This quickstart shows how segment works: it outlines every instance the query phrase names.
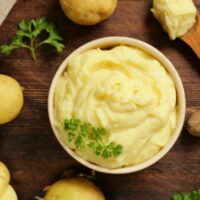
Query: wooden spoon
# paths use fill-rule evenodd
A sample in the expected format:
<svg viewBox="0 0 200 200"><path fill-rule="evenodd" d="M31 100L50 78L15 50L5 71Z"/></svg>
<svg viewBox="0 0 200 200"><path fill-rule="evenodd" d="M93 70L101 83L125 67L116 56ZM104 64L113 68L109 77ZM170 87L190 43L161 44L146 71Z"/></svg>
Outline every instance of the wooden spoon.
<svg viewBox="0 0 200 200"><path fill-rule="evenodd" d="M197 14L197 18L196 22L190 30L184 35L179 38L182 40L190 46L198 57L199 59L200 57L200 15L199 13Z"/></svg>

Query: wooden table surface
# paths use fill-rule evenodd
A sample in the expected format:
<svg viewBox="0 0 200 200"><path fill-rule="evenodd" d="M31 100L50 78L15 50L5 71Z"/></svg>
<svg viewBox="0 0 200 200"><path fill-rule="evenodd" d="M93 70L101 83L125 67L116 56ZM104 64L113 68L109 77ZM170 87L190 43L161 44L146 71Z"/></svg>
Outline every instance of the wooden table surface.
<svg viewBox="0 0 200 200"><path fill-rule="evenodd" d="M113 16L104 22L94 26L88 27L79 26L72 23L65 17L60 8L58 0L19 0L4 23L0 28L0 44L4 44L10 41L13 37L16 31L16 26L20 20L46 16L49 21L53 21L56 25L64 40L66 47L63 53L58 54L51 48L47 47L41 48L37 54L38 60L34 63L27 52L23 50L17 50L10 57L0 56L0 73L9 75L15 78L20 82L24 89L25 104L19 117L11 123L0 127L0 160L6 163L11 172L12 178L12 183L18 194L20 200L33 200L35 195L43 195L42 189L47 185L58 179L64 170L74 168L83 171L90 172L71 158L61 147L55 138L49 124L47 109L47 99L49 87L52 79L58 67L65 57L76 48L85 43L94 39L106 36L128 36L142 40L156 47L170 59L178 71L183 81L187 98L187 107L191 109L196 107L200 107L200 62L189 47L179 40L174 41L170 41L150 12L152 0L119 0L117 9ZM103 190L108 200L169 200L170 196L175 192L182 191L189 191L200 187L200 139L190 136L184 128L178 141L170 152L161 160L156 164L149 168L140 172L124 175L110 175L97 173L97 183ZM200 12L200 0L194 1Z"/></svg>

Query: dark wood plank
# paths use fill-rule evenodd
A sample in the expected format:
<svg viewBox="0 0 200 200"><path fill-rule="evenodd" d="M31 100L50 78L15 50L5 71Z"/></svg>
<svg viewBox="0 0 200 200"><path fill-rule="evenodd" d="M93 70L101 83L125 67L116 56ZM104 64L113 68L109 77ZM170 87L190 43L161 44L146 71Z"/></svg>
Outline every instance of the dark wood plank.
<svg viewBox="0 0 200 200"><path fill-rule="evenodd" d="M69 21L62 12L59 5L59 1L55 0L19 0L4 23L0 28L0 45L8 42L13 36L16 30L16 26L19 21L23 19L37 18L42 16L46 16L48 20L52 21L57 25L58 29L63 37L66 47L63 53L58 54L47 47L40 49L37 55L38 59L37 62L33 62L26 51L22 50L17 51L8 57L0 56L0 73L9 75L17 79L24 88L25 104L22 112L18 118L11 123L0 127L0 160L4 161L11 170L12 178L12 183L16 189L21 200L29 200L34 199L34 195L42 195L42 188L56 180L62 173L65 169L74 168L83 171L90 172L72 159L59 145L54 136L50 127L47 112L47 99L50 83L59 65L65 57L77 47L89 41L100 37L117 35L133 37L145 41L159 49L170 59L177 69L183 81L186 92L188 108L193 109L200 106L200 62L189 47L181 42L180 40L170 41L150 12L151 0L119 0L118 7L114 15L103 23L90 27L84 27L76 25ZM147 199L156 200L160 199L164 200L168 200L173 193L179 191L188 191L200 187L200 140L189 136L185 128L184 128L178 141L171 151L159 162L151 167L140 172L126 175L109 175L97 173L97 182L101 187L109 200L143 200ZM200 0L195 0L196 4L200 12Z"/></svg>

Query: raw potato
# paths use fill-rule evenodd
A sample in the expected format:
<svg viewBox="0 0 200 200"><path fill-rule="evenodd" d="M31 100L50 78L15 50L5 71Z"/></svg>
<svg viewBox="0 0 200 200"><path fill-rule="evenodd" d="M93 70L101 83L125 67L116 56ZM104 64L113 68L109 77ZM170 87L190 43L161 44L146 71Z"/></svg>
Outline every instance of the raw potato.
<svg viewBox="0 0 200 200"><path fill-rule="evenodd" d="M18 82L14 79L8 76L0 74L0 124L4 124L9 122L14 119L18 115L22 108L23 104L23 96L22 89Z"/></svg>
<svg viewBox="0 0 200 200"><path fill-rule="evenodd" d="M18 200L17 196L15 191L11 185L9 185L10 179L10 175L9 171L5 165L1 162L0 163L0 200Z"/></svg>
<svg viewBox="0 0 200 200"><path fill-rule="evenodd" d="M105 198L103 194L100 189L89 180L87 178L79 177L75 177L77 178L72 178L61 180L53 184L48 191L45 197L44 196L44 200L58 200L56 199L63 200L105 200Z"/></svg>
<svg viewBox="0 0 200 200"><path fill-rule="evenodd" d="M0 176L0 196L4 193L8 185L7 181L6 181L2 178Z"/></svg>
<svg viewBox="0 0 200 200"><path fill-rule="evenodd" d="M10 175L9 171L5 165L1 162L0 163L0 196L4 193L10 181Z"/></svg>
<svg viewBox="0 0 200 200"><path fill-rule="evenodd" d="M93 25L98 23L112 15L112 14L115 10L117 5L117 0L60 0L60 3L63 10L65 14L69 19L78 24L83 25Z"/></svg>
<svg viewBox="0 0 200 200"><path fill-rule="evenodd" d="M200 110L196 110L198 111L194 111L194 113L192 113L189 119L188 124L188 130L191 135L195 136L200 137Z"/></svg>
<svg viewBox="0 0 200 200"><path fill-rule="evenodd" d="M8 185L8 186L5 191L0 197L0 200L18 200L17 196L15 191L11 185Z"/></svg>

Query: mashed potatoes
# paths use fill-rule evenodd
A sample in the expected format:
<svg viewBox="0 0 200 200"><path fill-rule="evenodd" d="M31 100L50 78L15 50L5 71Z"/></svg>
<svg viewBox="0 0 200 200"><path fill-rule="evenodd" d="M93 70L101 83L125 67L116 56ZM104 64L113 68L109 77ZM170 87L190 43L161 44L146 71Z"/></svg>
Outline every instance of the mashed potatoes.
<svg viewBox="0 0 200 200"><path fill-rule="evenodd" d="M78 55L73 56L69 61L66 70L58 81L55 93L55 108L54 112L55 118L55 125L59 132L62 141L71 148L84 159L101 166L109 168L115 168L138 164L150 158L160 151L168 142L175 127L177 119L176 100L176 91L174 83L171 77L159 61L142 50L133 47L123 46L117 46L111 50L92 49ZM85 122L89 122L96 127L105 127L110 133L106 139L108 143L113 141L123 146L123 152L120 156L104 159L93 154L89 148L82 151L76 149L74 145L68 142L67 138L67 134L63 129L63 123L65 119L70 119L75 118Z"/></svg>
<svg viewBox="0 0 200 200"><path fill-rule="evenodd" d="M170 39L174 40L178 37L182 36L189 31L194 24L196 20L197 9L196 8L192 0L154 0L153 3L153 7L152 11L157 20L160 22L163 28L168 34L170 38Z"/></svg>

